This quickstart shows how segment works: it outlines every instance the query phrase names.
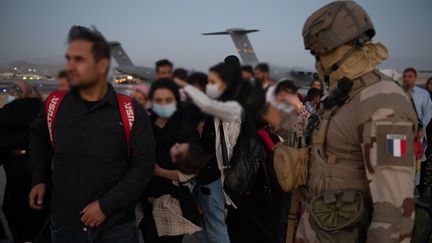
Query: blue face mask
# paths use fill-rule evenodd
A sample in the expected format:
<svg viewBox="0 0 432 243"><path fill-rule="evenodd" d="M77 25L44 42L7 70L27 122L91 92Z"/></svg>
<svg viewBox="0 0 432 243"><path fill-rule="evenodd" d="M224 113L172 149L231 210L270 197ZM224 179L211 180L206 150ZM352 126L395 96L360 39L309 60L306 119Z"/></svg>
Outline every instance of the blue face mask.
<svg viewBox="0 0 432 243"><path fill-rule="evenodd" d="M7 103L10 103L15 100L15 97L11 95L8 95L7 98Z"/></svg>
<svg viewBox="0 0 432 243"><path fill-rule="evenodd" d="M159 117L164 118L170 118L177 110L177 106L175 102L167 105L159 105L154 103L152 106L152 109Z"/></svg>

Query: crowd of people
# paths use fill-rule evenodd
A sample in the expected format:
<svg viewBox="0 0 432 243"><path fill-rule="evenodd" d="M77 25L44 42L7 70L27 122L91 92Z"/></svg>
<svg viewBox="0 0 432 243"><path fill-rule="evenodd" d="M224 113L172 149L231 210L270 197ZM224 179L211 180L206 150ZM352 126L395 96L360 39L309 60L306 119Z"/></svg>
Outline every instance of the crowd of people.
<svg viewBox="0 0 432 243"><path fill-rule="evenodd" d="M44 242L48 237L54 242L85 242L93 237L106 242L134 242L138 237L136 227L140 229L145 242L182 242L184 235L194 234L202 242L242 242L247 238L249 242L284 242L290 197L278 184L272 164L272 151L281 138L272 133L272 127L260 117L266 107L266 93L271 94L282 109L290 109L290 96L303 100L311 113L324 93L322 82L315 82L305 98L298 93L298 88L293 81L285 80L277 84L271 79L268 64L258 64L254 69L250 66L241 66L237 57L229 56L222 62L210 68L208 74L196 72L190 74L183 68L174 69L172 63L165 59L155 63L157 78L149 86L137 85L130 96L133 100L133 124L126 142L116 99L116 93L107 80L110 53L108 44L98 32L77 25L70 30L67 56L67 69L58 74L58 90L66 94L54 117L48 99L44 101L34 85L18 80L9 90L8 103L0 110L2 139L1 158L7 178L3 210L15 242ZM244 198L233 200L224 190L225 160L232 157L239 139L252 136L261 141L267 158L257 172L257 179ZM138 216L135 223L135 208ZM51 234L46 234L49 227Z"/></svg>
<svg viewBox="0 0 432 243"><path fill-rule="evenodd" d="M312 82L306 94L300 94L295 82L291 80L272 81L268 64L260 63L255 66L242 65L237 57L231 55L208 69L208 73L190 72L181 68L174 69L173 63L166 59L156 62L155 69L157 77L150 86L137 85L130 96L119 94L107 80L110 63L110 46L99 32L82 26L73 26L69 32L66 70L58 74L59 90L51 93L45 101L33 85L19 80L9 89L8 103L0 109L0 162L5 170L6 182L3 209L14 242L138 242L140 232L145 242L159 243L182 242L185 235L193 235L202 243L269 242L286 243L292 196L281 184L274 166L275 151L278 144L287 140L285 122L306 124L311 121L328 94L325 83L318 78ZM432 148L428 142L432 141L432 77L427 81L425 89L416 85L417 73L414 68L404 70L402 86L411 98L418 118L417 140L421 145L416 155L418 162L418 175L415 179L419 195L432 196ZM308 224L300 220L298 237L306 237ZM0 227L0 237L6 238L4 227ZM374 117L386 115L385 109ZM298 138L297 144L303 144L303 138ZM308 207L302 216L310 214ZM332 105L324 102L323 106Z"/></svg>

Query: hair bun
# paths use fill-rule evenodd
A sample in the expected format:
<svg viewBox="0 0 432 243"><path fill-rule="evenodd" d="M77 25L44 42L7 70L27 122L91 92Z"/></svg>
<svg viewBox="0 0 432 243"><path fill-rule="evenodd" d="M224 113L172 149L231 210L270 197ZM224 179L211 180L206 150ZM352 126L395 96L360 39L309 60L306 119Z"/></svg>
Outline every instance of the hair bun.
<svg viewBox="0 0 432 243"><path fill-rule="evenodd" d="M230 55L228 56L224 59L224 63L227 65L231 66L232 67L240 67L240 61L238 57L234 55Z"/></svg>

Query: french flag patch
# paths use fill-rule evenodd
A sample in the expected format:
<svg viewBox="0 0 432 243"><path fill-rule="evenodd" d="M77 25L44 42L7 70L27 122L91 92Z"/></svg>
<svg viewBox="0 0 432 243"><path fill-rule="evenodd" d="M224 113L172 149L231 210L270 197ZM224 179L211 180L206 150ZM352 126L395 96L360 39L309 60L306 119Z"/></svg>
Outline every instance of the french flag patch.
<svg viewBox="0 0 432 243"><path fill-rule="evenodd" d="M406 135L396 134L388 134L387 137L387 151L391 156L396 157L401 157L405 156L406 152L406 139L407 141Z"/></svg>

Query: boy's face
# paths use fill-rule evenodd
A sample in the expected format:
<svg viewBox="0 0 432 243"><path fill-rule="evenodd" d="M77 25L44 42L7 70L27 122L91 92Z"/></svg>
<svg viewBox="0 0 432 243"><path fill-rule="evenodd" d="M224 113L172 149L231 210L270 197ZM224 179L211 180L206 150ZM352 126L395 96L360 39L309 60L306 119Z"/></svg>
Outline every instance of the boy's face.
<svg viewBox="0 0 432 243"><path fill-rule="evenodd" d="M177 163L176 162L179 157L185 157L189 150L189 144L187 143L177 143L171 147L170 152L171 160L173 163Z"/></svg>
<svg viewBox="0 0 432 243"><path fill-rule="evenodd" d="M317 105L320 101L320 96L317 96L313 98L311 102L312 103L315 105Z"/></svg>
<svg viewBox="0 0 432 243"><path fill-rule="evenodd" d="M173 68L171 66L167 65L164 65L157 68L157 78L159 79L163 78L172 79L173 72Z"/></svg>

